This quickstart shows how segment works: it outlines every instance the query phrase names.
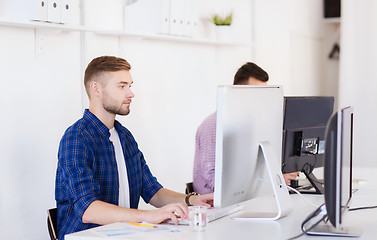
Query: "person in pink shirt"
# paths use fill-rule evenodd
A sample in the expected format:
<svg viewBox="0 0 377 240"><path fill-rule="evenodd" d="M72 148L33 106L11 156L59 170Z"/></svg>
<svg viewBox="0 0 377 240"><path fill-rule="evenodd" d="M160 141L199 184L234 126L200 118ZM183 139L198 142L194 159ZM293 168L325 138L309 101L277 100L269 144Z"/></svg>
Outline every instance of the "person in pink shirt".
<svg viewBox="0 0 377 240"><path fill-rule="evenodd" d="M193 191L200 194L214 193L215 169L215 158L216 136L216 112L206 118L197 129L196 136L196 142L194 163L193 182ZM268 74L264 70L254 63L248 62L237 71L234 77L233 85L266 85L269 78ZM294 172L285 174L284 173L284 178L287 183L294 179L298 176L299 172Z"/></svg>

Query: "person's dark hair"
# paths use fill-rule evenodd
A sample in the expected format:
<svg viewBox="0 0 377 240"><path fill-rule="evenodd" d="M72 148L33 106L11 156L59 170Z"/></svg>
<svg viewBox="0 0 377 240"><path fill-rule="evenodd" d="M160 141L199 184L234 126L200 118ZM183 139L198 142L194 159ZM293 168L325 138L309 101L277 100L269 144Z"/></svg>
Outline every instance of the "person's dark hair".
<svg viewBox="0 0 377 240"><path fill-rule="evenodd" d="M246 83L250 77L252 77L263 82L267 82L269 78L268 73L254 63L250 62L245 63L242 67L241 66L235 75L233 84L236 85L241 85L246 84Z"/></svg>
<svg viewBox="0 0 377 240"><path fill-rule="evenodd" d="M102 77L101 75L104 73L109 72L114 72L124 70L129 71L131 68L130 64L125 60L125 59L113 56L102 56L94 59L89 63L85 71L84 80L84 84L89 97L90 82L91 83L94 79L104 85L106 83Z"/></svg>

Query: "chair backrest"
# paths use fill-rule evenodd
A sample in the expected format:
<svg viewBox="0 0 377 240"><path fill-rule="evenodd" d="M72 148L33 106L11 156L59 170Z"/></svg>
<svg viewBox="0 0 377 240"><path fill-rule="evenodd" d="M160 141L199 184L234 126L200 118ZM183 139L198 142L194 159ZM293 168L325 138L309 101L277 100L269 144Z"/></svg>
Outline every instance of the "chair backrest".
<svg viewBox="0 0 377 240"><path fill-rule="evenodd" d="M49 233L51 240L58 240L57 235L57 208L54 208L47 210L48 217L47 218L47 224Z"/></svg>

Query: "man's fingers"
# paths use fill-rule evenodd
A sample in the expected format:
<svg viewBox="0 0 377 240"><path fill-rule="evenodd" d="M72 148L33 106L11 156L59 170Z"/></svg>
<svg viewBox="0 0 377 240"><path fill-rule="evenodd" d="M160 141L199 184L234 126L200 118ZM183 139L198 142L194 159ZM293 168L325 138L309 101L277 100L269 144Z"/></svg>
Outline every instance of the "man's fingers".
<svg viewBox="0 0 377 240"><path fill-rule="evenodd" d="M187 216L183 209L182 210L181 206L177 205L179 206L177 206L173 208L172 208L171 212L172 211L174 215L178 214L183 220L187 218Z"/></svg>
<svg viewBox="0 0 377 240"><path fill-rule="evenodd" d="M174 213L170 213L170 219L175 223L173 224L178 225L178 219Z"/></svg>

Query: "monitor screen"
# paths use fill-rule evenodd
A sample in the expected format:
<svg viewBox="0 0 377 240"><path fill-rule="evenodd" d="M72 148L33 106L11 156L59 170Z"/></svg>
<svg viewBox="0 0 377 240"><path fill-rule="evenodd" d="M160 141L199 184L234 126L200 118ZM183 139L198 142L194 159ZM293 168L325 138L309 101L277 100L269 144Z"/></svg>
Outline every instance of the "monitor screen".
<svg viewBox="0 0 377 240"><path fill-rule="evenodd" d="M325 183L325 203L329 220L334 227L338 228L342 222L342 214L347 208L352 195L352 177L353 133L353 111L352 107L348 107L342 109L334 114L329 121L326 132L325 165L324 169L325 173L324 177Z"/></svg>
<svg viewBox="0 0 377 240"><path fill-rule="evenodd" d="M271 162L280 172L281 166L282 131L283 117L283 92L281 87L277 86L246 86L219 86L218 91L216 136L216 151L214 205L216 207L225 207L245 201L255 197L258 179L261 175L256 173L259 144L264 141L268 141L272 145L272 150L276 157Z"/></svg>

